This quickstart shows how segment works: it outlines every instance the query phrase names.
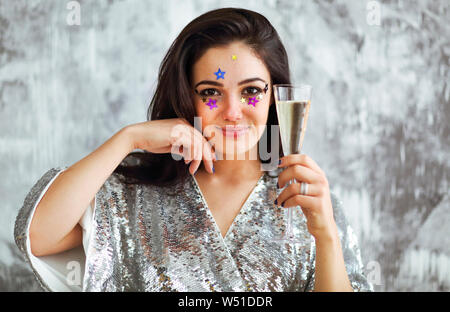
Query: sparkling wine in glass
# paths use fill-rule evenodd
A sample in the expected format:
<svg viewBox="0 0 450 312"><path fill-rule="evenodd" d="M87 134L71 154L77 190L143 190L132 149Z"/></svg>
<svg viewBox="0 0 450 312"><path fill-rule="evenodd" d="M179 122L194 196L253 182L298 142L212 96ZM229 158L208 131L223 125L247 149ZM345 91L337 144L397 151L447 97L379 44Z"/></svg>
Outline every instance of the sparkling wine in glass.
<svg viewBox="0 0 450 312"><path fill-rule="evenodd" d="M281 141L284 155L295 154L300 154L306 129L311 99L312 86L303 84L299 85L279 84L274 86L274 96L276 104L276 108L280 131ZM287 222L283 236L275 239L276 241L292 243L302 242L295 237L293 229L293 219L294 209L301 209L298 205L297 207L286 208L287 218ZM296 183L295 178L285 185Z"/></svg>

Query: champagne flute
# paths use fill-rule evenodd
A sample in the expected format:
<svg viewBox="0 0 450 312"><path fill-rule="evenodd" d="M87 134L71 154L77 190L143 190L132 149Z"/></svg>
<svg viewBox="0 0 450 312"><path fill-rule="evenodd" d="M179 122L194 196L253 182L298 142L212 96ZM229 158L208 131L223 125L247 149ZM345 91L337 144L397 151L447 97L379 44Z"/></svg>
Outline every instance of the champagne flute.
<svg viewBox="0 0 450 312"><path fill-rule="evenodd" d="M297 85L285 84L277 84L273 86L277 114L280 130L281 141L284 155L295 154L300 154L306 129L310 106L312 86L304 84ZM287 218L286 228L282 237L274 239L277 241L292 243L302 242L294 236L293 219L294 210L300 209L300 205L295 207L286 208ZM287 186L297 181L293 179L286 184Z"/></svg>

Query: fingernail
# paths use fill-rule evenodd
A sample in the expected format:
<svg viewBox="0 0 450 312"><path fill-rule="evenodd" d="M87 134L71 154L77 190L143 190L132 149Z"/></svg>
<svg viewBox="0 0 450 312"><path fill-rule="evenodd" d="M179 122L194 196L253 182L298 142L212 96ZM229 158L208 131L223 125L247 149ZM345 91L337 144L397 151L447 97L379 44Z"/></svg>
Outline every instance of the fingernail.
<svg viewBox="0 0 450 312"><path fill-rule="evenodd" d="M280 205L283 207L284 207L284 202Z"/></svg>
<svg viewBox="0 0 450 312"><path fill-rule="evenodd" d="M279 166L281 163L281 159L279 159L278 164Z"/></svg>
<svg viewBox="0 0 450 312"><path fill-rule="evenodd" d="M213 165L212 168L213 173L215 173L215 170Z"/></svg>
<svg viewBox="0 0 450 312"><path fill-rule="evenodd" d="M277 198L274 202L275 205L277 205Z"/></svg>
<svg viewBox="0 0 450 312"><path fill-rule="evenodd" d="M279 189L279 186L278 181L276 187L277 185L277 189Z"/></svg>

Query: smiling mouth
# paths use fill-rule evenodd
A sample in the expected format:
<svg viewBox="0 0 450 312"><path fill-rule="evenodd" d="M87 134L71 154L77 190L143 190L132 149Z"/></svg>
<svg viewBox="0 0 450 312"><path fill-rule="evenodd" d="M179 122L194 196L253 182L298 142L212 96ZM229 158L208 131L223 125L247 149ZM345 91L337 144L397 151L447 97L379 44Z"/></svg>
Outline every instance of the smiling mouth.
<svg viewBox="0 0 450 312"><path fill-rule="evenodd" d="M236 138L241 136L245 134L249 131L250 127L251 126L242 126L238 127L215 127L221 130L224 136Z"/></svg>

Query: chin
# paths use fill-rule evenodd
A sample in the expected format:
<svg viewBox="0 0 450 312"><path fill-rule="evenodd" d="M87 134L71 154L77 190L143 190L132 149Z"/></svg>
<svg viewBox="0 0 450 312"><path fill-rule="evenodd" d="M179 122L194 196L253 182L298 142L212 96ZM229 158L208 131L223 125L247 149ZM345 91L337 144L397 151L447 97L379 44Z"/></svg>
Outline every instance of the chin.
<svg viewBox="0 0 450 312"><path fill-rule="evenodd" d="M217 156L222 155L219 159L234 160L245 160L243 159L257 160L257 148L255 148L258 142L257 137L250 135L251 136L242 137L238 139L225 139L220 144L216 144L213 139L212 142L215 147L215 152Z"/></svg>

